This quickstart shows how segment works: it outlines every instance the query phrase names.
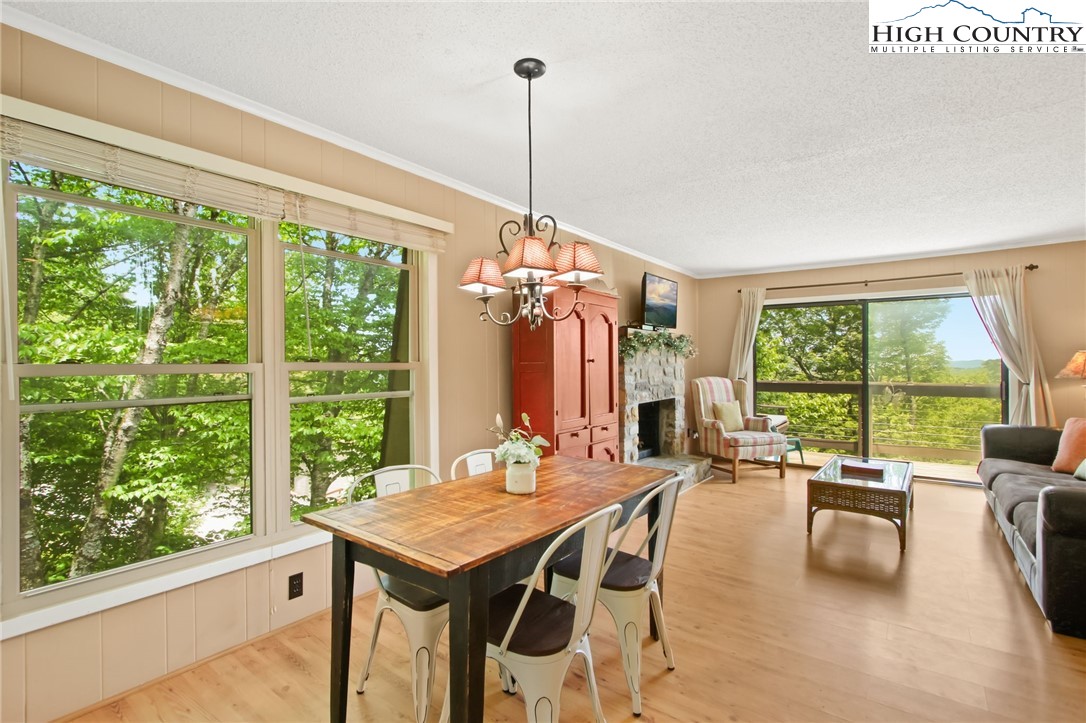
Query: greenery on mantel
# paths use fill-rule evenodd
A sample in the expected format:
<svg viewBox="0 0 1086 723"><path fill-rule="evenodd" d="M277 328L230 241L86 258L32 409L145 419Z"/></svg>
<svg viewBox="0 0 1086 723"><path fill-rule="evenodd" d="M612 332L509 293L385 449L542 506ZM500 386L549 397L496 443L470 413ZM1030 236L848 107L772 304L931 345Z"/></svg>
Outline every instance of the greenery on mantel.
<svg viewBox="0 0 1086 723"><path fill-rule="evenodd" d="M619 352L622 358L626 360L633 359L638 352L659 351L674 353L685 358L690 358L695 356L697 352L693 339L690 335L682 334L675 336L667 332L646 333L639 331L630 331L627 336L619 340Z"/></svg>

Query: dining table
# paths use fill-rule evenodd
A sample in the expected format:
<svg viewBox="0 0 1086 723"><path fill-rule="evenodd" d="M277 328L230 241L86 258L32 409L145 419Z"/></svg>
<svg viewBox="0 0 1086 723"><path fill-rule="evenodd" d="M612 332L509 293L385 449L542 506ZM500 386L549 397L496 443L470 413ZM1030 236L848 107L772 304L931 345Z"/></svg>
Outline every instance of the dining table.
<svg viewBox="0 0 1086 723"><path fill-rule="evenodd" d="M675 473L664 469L564 456L548 456L540 459L535 493L521 495L505 492L505 470L501 469L303 515L304 522L332 533L330 720L346 720L355 563L362 563L441 595L449 601L449 690L452 722L482 721L489 601L492 596L530 575L549 544L570 525L611 504L622 504L624 523L644 496ZM658 511L650 503L647 514L651 526ZM571 553L579 543L576 536L565 543Z"/></svg>

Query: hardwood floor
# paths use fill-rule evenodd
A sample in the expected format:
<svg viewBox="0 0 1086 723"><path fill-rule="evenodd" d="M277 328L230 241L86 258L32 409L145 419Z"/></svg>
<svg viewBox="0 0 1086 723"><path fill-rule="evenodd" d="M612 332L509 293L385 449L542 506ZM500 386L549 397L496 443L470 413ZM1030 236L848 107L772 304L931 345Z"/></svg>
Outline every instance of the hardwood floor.
<svg viewBox="0 0 1086 723"><path fill-rule="evenodd" d="M644 721L993 720L1086 721L1086 641L1050 634L978 489L919 483L908 533L908 551L899 555L896 529L884 520L841 512L818 512L811 537L806 536L806 470L792 470L780 481L775 469L744 468L738 485L707 481L681 496L668 557L665 608L678 668L668 673L658 644L644 643L642 679ZM78 721L326 721L330 615L325 612L81 714ZM395 616L387 616L366 695L350 695L348 715L351 720L413 721L406 642ZM609 721L632 720L613 623L601 607L593 623L592 647L603 707ZM524 721L523 699L502 693L494 664L488 663L486 714L490 721ZM582 668L576 663L569 673L561 702L563 721L591 720ZM351 673L355 680L367 649L372 618L372 596L356 603ZM446 673L441 659L430 720L437 720Z"/></svg>

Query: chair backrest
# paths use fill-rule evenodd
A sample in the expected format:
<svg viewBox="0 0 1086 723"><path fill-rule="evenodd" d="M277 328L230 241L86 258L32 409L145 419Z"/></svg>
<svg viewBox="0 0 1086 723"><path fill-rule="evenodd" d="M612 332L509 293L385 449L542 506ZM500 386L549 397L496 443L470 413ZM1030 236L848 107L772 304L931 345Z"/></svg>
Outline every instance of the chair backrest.
<svg viewBox="0 0 1086 723"><path fill-rule="evenodd" d="M542 555L532 575L500 646L503 655L506 651L537 581L560 547L572 536L583 530L580 573L575 591L576 609L571 637L566 647L574 645L586 634L590 625L602 578L608 539L622 513L621 505L615 504L600 510L570 526L553 541Z"/></svg>
<svg viewBox="0 0 1086 723"><path fill-rule="evenodd" d="M374 481L377 498L419 487L441 483L441 479L438 474L425 465L406 464L389 466L377 469L363 475L354 481L347 489L345 496L346 505L353 502L355 489L363 482L371 477Z"/></svg>
<svg viewBox="0 0 1086 723"><path fill-rule="evenodd" d="M467 476L484 473L493 470L497 464L494 456L496 449L476 449L460 456L451 464L449 480L459 479L458 468L463 462Z"/></svg>
<svg viewBox="0 0 1086 723"><path fill-rule="evenodd" d="M659 506L657 518L654 524L647 526L646 535L634 554L640 556L647 548L651 548L649 554L652 561L651 573L646 586L658 577L662 569L682 478L677 474L662 483L640 501L631 514L629 521L623 529L605 563L604 575L613 562L618 551L635 524L651 503L658 498Z"/></svg>
<svg viewBox="0 0 1086 723"><path fill-rule="evenodd" d="M737 398L731 380L723 377L700 377L692 381L692 394L699 424L701 419L714 419L712 403L732 402Z"/></svg>

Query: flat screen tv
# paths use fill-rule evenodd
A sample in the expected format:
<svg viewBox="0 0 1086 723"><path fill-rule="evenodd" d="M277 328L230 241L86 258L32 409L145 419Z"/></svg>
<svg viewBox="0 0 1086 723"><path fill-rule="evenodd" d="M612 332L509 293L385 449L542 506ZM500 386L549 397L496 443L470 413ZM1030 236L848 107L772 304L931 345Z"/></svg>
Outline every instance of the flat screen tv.
<svg viewBox="0 0 1086 723"><path fill-rule="evenodd" d="M675 329L677 320L677 303L678 283L646 272L643 277L642 284L642 293L643 325L648 326Z"/></svg>

